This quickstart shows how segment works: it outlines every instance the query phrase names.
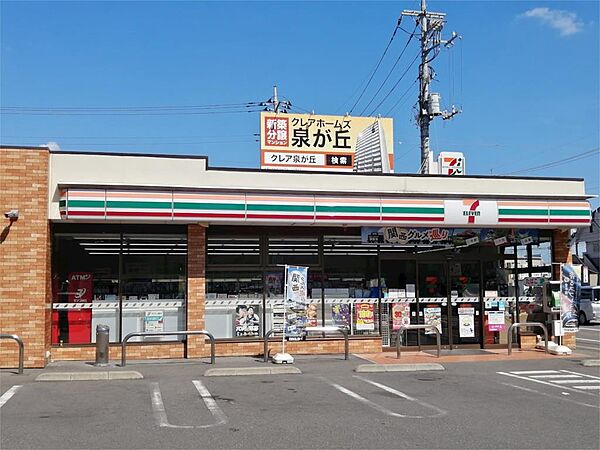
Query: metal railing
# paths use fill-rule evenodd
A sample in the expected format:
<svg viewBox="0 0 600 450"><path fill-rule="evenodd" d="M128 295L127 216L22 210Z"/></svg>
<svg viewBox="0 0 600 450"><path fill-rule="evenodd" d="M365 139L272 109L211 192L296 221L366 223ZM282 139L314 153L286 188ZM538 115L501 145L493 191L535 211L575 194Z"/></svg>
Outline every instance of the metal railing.
<svg viewBox="0 0 600 450"><path fill-rule="evenodd" d="M19 359L18 374L23 374L24 368L24 344L20 337L18 335L14 334L0 334L0 339L10 339L16 341L19 346Z"/></svg>
<svg viewBox="0 0 600 450"><path fill-rule="evenodd" d="M432 330L436 333L437 349L437 357L440 358L441 348L441 335L439 330L436 325L420 324L411 324L407 325L401 325L397 332L396 341L396 348L397 358L400 358L401 354L401 335L403 331L410 330L421 330L419 329L428 330Z"/></svg>
<svg viewBox="0 0 600 450"><path fill-rule="evenodd" d="M121 365L122 367L126 365L126 345L128 340L133 337L155 336L192 335L203 335L208 337L211 343L211 364L215 364L215 339L213 335L203 329L198 331L166 331L160 332L135 332L127 334L123 340L121 346ZM156 344L156 341L147 341L141 343Z"/></svg>
<svg viewBox="0 0 600 450"><path fill-rule="evenodd" d="M308 327L304 328L305 331L310 332L320 332L324 333L331 332L337 332L341 333L344 337L344 359L348 361L349 355L349 343L348 330L343 327L339 327L332 326L328 327ZM268 362L269 355L268 342L270 336L275 332L282 333L284 332L281 330L270 330L264 334L264 362Z"/></svg>
<svg viewBox="0 0 600 450"><path fill-rule="evenodd" d="M547 327L543 323L539 322L522 322L520 323L514 323L509 326L508 331L508 355L512 354L512 342L513 332L516 328L525 327L541 327L544 333L545 343L545 353L548 353L548 334Z"/></svg>

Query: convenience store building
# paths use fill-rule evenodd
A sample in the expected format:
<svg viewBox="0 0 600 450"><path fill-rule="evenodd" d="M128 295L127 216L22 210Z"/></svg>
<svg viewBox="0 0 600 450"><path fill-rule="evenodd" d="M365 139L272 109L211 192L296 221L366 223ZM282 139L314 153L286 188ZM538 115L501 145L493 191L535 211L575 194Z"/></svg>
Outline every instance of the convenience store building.
<svg viewBox="0 0 600 450"><path fill-rule="evenodd" d="M19 210L17 221L6 219L0 228L0 333L18 334L25 343L26 367L42 367L52 360L91 360L94 356L95 326L110 325L111 359L120 358L120 339L133 331L206 329L217 338L217 355L261 355L263 334L273 328L277 306L283 300L283 264L309 266L309 309L314 325L348 325L351 353L374 353L394 345L398 323L432 321L442 328L442 345L447 348L489 348L506 346L506 330L511 321L529 320L532 300L521 278L545 274L558 279L558 263L570 261L568 242L570 228L590 226L590 209L582 179L384 174L305 173L289 171L211 168L206 157L53 151L43 147L1 147L1 211ZM175 336L143 343L131 341L130 358L192 358L208 355L209 348L200 337ZM290 354L343 352L343 340L317 335L289 345ZM13 342L0 342L0 366L15 366L17 353ZM431 335L409 335L408 345L426 347L434 342Z"/></svg>

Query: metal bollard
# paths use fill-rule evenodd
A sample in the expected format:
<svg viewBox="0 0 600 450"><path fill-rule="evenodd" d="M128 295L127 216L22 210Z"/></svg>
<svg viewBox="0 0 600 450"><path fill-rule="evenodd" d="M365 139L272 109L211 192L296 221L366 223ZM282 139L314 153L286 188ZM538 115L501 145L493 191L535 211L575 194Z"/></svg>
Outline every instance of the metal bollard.
<svg viewBox="0 0 600 450"><path fill-rule="evenodd" d="M108 365L109 359L109 326L100 324L96 328L96 358L95 365L100 367Z"/></svg>

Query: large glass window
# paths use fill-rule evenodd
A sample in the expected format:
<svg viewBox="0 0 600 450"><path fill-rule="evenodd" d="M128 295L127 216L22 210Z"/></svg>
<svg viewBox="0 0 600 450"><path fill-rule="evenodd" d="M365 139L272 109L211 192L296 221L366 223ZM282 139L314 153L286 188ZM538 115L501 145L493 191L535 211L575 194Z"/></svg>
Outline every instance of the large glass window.
<svg viewBox="0 0 600 450"><path fill-rule="evenodd" d="M53 245L53 271L52 282L53 302L51 343L56 344L89 344L95 342L95 329L98 324L108 325L110 341L117 342L130 332L177 331L186 329L186 281L187 235L180 234L123 233L122 231L109 233L55 233ZM144 340L171 340L179 337L148 337ZM132 341L142 339L133 337ZM126 229L137 229L133 226Z"/></svg>
<svg viewBox="0 0 600 450"><path fill-rule="evenodd" d="M325 302L325 325L347 325L353 335L378 334L380 286L379 284L377 246L372 244L361 244L361 236L333 235L325 235L324 240L324 275L323 286Z"/></svg>

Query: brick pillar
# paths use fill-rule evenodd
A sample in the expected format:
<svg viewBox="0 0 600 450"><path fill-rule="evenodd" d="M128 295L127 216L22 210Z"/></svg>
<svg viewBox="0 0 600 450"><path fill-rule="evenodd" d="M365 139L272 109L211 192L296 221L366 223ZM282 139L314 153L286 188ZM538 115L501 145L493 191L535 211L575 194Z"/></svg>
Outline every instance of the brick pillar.
<svg viewBox="0 0 600 450"><path fill-rule="evenodd" d="M196 224L190 224L188 227L188 243L187 275L188 279L187 288L187 326L188 330L199 330L204 329L205 323L205 254L206 227ZM190 336L187 341L187 358L194 358L206 355L209 350L208 344L205 349L204 336Z"/></svg>
<svg viewBox="0 0 600 450"><path fill-rule="evenodd" d="M552 262L555 263L572 263L572 255L570 251L570 245L569 241L570 235L570 230L556 229L553 230L552 251ZM560 280L560 265L554 263L552 271L554 280Z"/></svg>
<svg viewBox="0 0 600 450"><path fill-rule="evenodd" d="M14 148L2 147L0 151L0 276L0 333L18 334L25 343L25 367L44 367L46 363L46 353L50 347L50 306L51 300L50 277L50 233L48 217L48 201L49 151L44 148ZM0 340L0 367L16 367L18 363L18 346L14 341ZM3 213L13 209L19 209L19 218L11 224L8 219L4 218Z"/></svg>

